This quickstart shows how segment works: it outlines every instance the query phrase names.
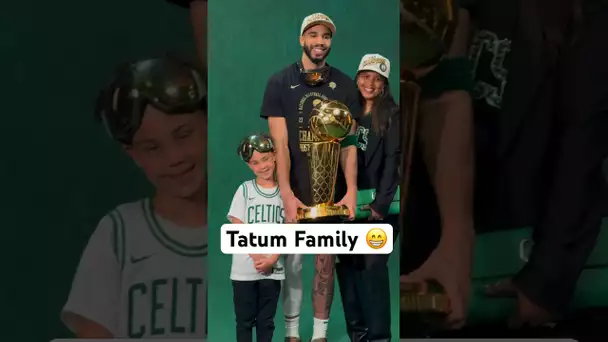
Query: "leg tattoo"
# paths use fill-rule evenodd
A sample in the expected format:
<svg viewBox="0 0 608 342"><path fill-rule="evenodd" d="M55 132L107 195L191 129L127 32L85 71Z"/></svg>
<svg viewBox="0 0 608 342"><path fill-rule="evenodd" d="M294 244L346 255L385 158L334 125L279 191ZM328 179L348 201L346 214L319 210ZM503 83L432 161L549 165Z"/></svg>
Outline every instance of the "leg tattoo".
<svg viewBox="0 0 608 342"><path fill-rule="evenodd" d="M314 317L320 319L329 319L329 316L334 294L334 272L335 256L331 255L315 255L315 273L313 283L312 299L313 303Z"/></svg>

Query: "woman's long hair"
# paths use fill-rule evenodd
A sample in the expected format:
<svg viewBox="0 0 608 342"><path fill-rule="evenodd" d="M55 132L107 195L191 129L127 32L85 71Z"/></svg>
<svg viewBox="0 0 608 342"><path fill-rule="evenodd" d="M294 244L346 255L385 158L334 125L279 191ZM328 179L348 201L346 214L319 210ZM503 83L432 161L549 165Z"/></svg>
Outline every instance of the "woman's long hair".
<svg viewBox="0 0 608 342"><path fill-rule="evenodd" d="M388 80L384 77L381 76L384 82L384 91L375 98L371 111L372 128L378 136L383 136L392 123L393 116L398 114L399 108L391 93ZM358 87L358 84L356 84L359 96L359 100L362 108L365 108L366 101L361 94ZM357 75L354 82L358 79L359 75Z"/></svg>

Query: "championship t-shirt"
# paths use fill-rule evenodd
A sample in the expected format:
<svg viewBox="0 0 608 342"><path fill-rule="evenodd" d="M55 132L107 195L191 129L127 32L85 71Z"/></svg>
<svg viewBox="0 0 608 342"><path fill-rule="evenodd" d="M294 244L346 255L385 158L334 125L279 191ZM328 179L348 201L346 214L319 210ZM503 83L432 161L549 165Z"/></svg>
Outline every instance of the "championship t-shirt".
<svg viewBox="0 0 608 342"><path fill-rule="evenodd" d="M291 163L290 176L291 185L295 195L306 205L312 205L312 198L307 154L310 144L314 140L308 126L308 122L313 106L321 100L335 100L344 104L349 108L354 119L358 120L361 113L361 106L358 98L359 94L354 81L348 76L332 66L328 79L325 83L315 86L306 84L300 72L298 65L294 63L270 77L265 90L261 112L262 118L275 117L284 117L287 122ZM345 194L346 188L343 172L338 172L335 195L337 201Z"/></svg>
<svg viewBox="0 0 608 342"><path fill-rule="evenodd" d="M240 185L234 196L227 216L229 220L233 217L241 221L246 224L280 224L284 223L284 210L282 200L279 194L278 186L267 188L260 187L255 180L250 180L245 182ZM275 264L270 274L261 274L255 270L253 259L247 254L233 254L232 258L231 275L231 280L242 281L252 281L266 279L283 280L285 276L285 271L283 266L280 261Z"/></svg>

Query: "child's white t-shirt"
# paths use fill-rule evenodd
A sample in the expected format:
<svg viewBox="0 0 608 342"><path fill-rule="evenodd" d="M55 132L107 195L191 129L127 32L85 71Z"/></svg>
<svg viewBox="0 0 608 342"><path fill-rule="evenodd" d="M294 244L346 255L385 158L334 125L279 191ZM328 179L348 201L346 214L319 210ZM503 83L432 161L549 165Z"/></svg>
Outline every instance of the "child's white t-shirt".
<svg viewBox="0 0 608 342"><path fill-rule="evenodd" d="M118 339L161 338L202 338L206 336L207 292L206 266L207 250L207 227L191 228L182 227L155 214L152 200L145 199L121 205L104 217L90 239L82 256L73 281L68 300L62 311L62 319L73 332L77 327L73 318L74 314L95 322L104 327Z"/></svg>
<svg viewBox="0 0 608 342"><path fill-rule="evenodd" d="M246 224L280 224L284 223L284 209L278 186L271 188L263 188L258 185L255 180L250 180L241 184L235 194L228 215L228 221L232 217L240 220ZM252 281L266 279L283 280L285 276L285 271L283 266L279 260L274 266L272 273L267 275L257 272L254 265L253 259L247 254L234 254L232 259L231 276L231 280L240 281Z"/></svg>

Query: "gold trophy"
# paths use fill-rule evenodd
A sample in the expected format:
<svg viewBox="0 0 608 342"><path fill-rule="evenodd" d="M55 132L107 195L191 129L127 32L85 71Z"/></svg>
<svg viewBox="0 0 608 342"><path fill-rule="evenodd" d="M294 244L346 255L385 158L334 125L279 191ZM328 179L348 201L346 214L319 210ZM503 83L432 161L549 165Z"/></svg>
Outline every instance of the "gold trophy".
<svg viewBox="0 0 608 342"><path fill-rule="evenodd" d="M401 144L402 148L400 198L401 225L402 229L406 226L405 219L408 188L411 176L411 167L418 122L418 103L421 91L415 75L424 70L429 70L440 61L449 49L454 35L457 22L457 9L454 9L454 0L400 0L401 15L400 46L401 82L400 95L402 122L401 133L402 139ZM446 314L450 311L448 298L440 287L431 282L425 286L421 284L407 283L401 283L400 305L402 313L422 313L436 315ZM407 235L402 232L402 238Z"/></svg>
<svg viewBox="0 0 608 342"><path fill-rule="evenodd" d="M309 121L309 128L316 141L311 143L308 155L311 188L313 205L303 209L298 209L297 216L298 222L315 222L327 220L337 220L349 218L349 209L345 206L338 206L333 203L340 156L340 141L349 134L353 123L352 116L347 106L337 101L329 100L320 100L313 108Z"/></svg>

